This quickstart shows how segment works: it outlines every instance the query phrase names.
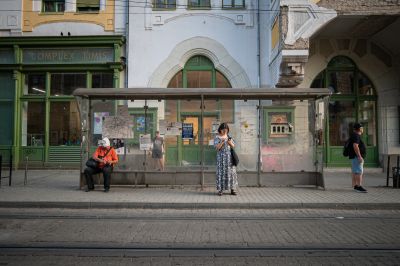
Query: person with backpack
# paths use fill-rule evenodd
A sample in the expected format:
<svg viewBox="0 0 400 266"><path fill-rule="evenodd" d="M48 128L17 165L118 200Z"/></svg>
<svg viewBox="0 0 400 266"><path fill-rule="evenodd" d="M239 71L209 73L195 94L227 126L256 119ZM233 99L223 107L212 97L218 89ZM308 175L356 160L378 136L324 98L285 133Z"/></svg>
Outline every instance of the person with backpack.
<svg viewBox="0 0 400 266"><path fill-rule="evenodd" d="M365 193L368 191L362 187L363 171L364 160L366 157L366 147L361 138L362 133L363 135L363 126L359 123L355 123L353 126L353 131L347 144L348 154L350 161L351 159L352 181L352 185L355 191Z"/></svg>

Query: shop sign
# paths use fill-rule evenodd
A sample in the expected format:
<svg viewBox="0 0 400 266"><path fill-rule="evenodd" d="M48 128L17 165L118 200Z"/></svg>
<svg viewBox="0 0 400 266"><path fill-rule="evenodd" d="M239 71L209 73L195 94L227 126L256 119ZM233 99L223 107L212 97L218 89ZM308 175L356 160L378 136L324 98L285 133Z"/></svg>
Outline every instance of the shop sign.
<svg viewBox="0 0 400 266"><path fill-rule="evenodd" d="M48 48L44 49L40 48L29 48L23 49L23 64L56 64L91 63L105 63L114 61L114 53L113 48L92 48Z"/></svg>
<svg viewBox="0 0 400 266"><path fill-rule="evenodd" d="M14 53L12 49L0 49L0 64L11 64L15 63L14 57Z"/></svg>
<svg viewBox="0 0 400 266"><path fill-rule="evenodd" d="M180 136L182 131L182 123L180 122L171 122L164 120L160 120L159 123L159 131L161 135L172 136Z"/></svg>

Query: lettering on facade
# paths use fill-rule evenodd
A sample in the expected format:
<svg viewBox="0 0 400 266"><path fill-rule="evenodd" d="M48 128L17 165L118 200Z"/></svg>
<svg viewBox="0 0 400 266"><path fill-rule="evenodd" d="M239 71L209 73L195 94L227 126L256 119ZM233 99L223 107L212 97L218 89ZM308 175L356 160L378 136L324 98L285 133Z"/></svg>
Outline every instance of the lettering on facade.
<svg viewBox="0 0 400 266"><path fill-rule="evenodd" d="M72 49L23 49L23 63L29 63L27 64L37 63L52 64L63 63L104 63L113 61L113 48L74 48Z"/></svg>

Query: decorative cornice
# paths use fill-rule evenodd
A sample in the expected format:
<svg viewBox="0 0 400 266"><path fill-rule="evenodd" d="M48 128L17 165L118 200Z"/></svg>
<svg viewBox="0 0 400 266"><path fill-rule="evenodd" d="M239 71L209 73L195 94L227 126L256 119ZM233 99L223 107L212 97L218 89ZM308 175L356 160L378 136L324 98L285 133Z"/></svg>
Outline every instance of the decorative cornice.
<svg viewBox="0 0 400 266"><path fill-rule="evenodd" d="M280 66L280 74L278 82L275 87L287 88L291 88L296 87L302 83L304 79L305 65L308 60L308 50L282 50L282 58Z"/></svg>
<svg viewBox="0 0 400 266"><path fill-rule="evenodd" d="M125 37L120 35L100 35L96 36L34 36L12 37L4 37L0 38L0 46L28 45L54 45L59 46L78 45L99 44L108 45L112 45L116 44L123 45L125 42Z"/></svg>

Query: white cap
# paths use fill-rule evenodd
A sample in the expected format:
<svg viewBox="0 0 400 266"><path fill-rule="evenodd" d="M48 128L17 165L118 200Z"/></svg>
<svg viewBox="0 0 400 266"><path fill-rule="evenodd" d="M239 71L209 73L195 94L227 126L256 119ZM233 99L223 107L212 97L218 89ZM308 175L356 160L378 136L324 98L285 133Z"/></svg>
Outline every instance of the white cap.
<svg viewBox="0 0 400 266"><path fill-rule="evenodd" d="M108 138L107 137L103 138L103 139L99 141L99 146L108 147L110 146L110 142Z"/></svg>

